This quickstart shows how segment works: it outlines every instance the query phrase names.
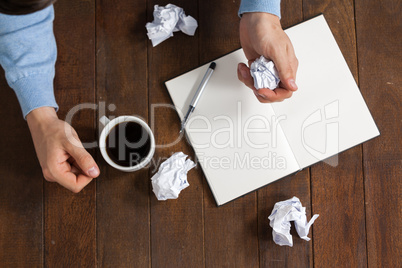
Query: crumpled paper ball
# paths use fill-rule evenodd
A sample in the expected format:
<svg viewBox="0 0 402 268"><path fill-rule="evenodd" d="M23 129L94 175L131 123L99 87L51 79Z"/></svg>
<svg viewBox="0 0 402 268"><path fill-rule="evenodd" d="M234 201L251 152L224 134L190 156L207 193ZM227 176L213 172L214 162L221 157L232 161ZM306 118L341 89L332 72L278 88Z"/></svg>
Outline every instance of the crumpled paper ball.
<svg viewBox="0 0 402 268"><path fill-rule="evenodd" d="M153 14L154 18L154 21L146 24L147 33L148 37L152 42L153 47L154 47L169 38L173 36L173 32L179 31L179 30L188 35L193 36L198 26L197 22L194 18L190 16L186 16L183 9L173 4L169 4L164 7L162 6L155 5Z"/></svg>
<svg viewBox="0 0 402 268"><path fill-rule="evenodd" d="M273 61L268 61L263 55L257 59L251 64L250 69L250 73L254 80L254 86L257 90L263 88L268 88L272 90L278 87L280 81L278 71L274 65Z"/></svg>
<svg viewBox="0 0 402 268"><path fill-rule="evenodd" d="M293 243L292 237L290 231L291 226L290 221L294 221L295 226L298 234L301 238L307 241L311 240L307 236L309 232L311 226L319 215L315 214L307 224L306 208L302 206L301 201L296 197L292 198L281 202L277 202L274 207L271 214L268 218L270 221L270 225L273 229L272 233L274 242L281 246L286 245L292 247Z"/></svg>
<svg viewBox="0 0 402 268"><path fill-rule="evenodd" d="M158 200L177 199L181 191L189 186L187 179L187 172L197 165L192 160L188 159L186 160L187 156L183 152L179 152L174 154L160 165L158 172L151 178L153 190Z"/></svg>

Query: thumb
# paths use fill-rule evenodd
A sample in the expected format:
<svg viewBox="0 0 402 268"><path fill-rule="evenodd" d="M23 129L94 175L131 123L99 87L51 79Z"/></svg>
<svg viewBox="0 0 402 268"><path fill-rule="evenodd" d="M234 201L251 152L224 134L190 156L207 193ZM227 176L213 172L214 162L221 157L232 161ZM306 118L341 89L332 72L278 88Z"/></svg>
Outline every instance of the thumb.
<svg viewBox="0 0 402 268"><path fill-rule="evenodd" d="M298 88L295 81L296 77L296 73L298 68L298 61L295 55L292 46L291 49L286 50L271 56L276 68L278 71L279 77L281 81L281 87L282 87L291 91L296 91Z"/></svg>
<svg viewBox="0 0 402 268"><path fill-rule="evenodd" d="M292 78L280 78L282 83L282 87L286 88L287 89L292 91L296 91L298 88L298 86L296 84L294 79Z"/></svg>
<svg viewBox="0 0 402 268"><path fill-rule="evenodd" d="M293 67L291 63L287 61L283 61L279 60L275 63L275 67L277 68L280 80L281 80L281 87L282 87L291 91L296 91L298 88L296 84L295 79L296 74L295 74L297 67Z"/></svg>
<svg viewBox="0 0 402 268"><path fill-rule="evenodd" d="M77 164L84 174L92 178L95 178L99 176L100 172L98 167L96 163L90 154L82 147L76 147L78 146L70 145L72 146L68 148L68 152L74 160L75 163Z"/></svg>

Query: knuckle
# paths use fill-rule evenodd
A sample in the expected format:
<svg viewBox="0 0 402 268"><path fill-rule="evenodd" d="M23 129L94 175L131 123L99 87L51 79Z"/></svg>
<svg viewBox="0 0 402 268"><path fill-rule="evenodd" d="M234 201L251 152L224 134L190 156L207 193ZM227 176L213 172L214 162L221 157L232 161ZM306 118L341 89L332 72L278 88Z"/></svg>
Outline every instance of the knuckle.
<svg viewBox="0 0 402 268"><path fill-rule="evenodd" d="M72 192L76 194L80 192L82 189L81 187L75 186L71 189Z"/></svg>
<svg viewBox="0 0 402 268"><path fill-rule="evenodd" d="M47 168L45 168L42 170L43 176L45 179L45 180L49 181L53 181L53 176L49 169Z"/></svg>

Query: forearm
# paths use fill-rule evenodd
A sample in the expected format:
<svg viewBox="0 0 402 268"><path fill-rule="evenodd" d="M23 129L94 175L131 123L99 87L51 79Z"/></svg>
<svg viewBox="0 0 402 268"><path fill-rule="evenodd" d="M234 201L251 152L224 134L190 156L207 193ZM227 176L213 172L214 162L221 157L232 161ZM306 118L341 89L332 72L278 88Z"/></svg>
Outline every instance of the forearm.
<svg viewBox="0 0 402 268"><path fill-rule="evenodd" d="M15 92L19 100L24 117L33 110L42 107L53 107L57 109L57 105L55 100L53 91L54 67L57 55L56 44L53 32L53 24L54 14L53 5L43 10L27 15L21 15L17 16L0 14L0 63L5 71L8 84Z"/></svg>
<svg viewBox="0 0 402 268"><path fill-rule="evenodd" d="M257 12L262 12L269 13L275 15L280 18L281 18L280 9L280 0L241 0L241 2L238 15L240 16L244 13Z"/></svg>

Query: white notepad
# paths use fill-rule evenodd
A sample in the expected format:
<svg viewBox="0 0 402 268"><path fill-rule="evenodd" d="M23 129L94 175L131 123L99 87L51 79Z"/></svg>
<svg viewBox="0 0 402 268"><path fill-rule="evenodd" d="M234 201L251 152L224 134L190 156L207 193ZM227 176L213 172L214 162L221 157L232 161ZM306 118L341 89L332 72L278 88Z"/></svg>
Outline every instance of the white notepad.
<svg viewBox="0 0 402 268"><path fill-rule="evenodd" d="M221 205L295 172L368 140L380 134L342 54L323 16L322 15L285 30L291 40L299 63L296 82L299 88L291 98L280 103L262 104L255 97L252 90L243 85L237 78L237 63L247 61L241 48L216 60L216 68L204 91L199 102L186 127L186 134L194 150L217 203ZM186 112L194 94L210 63L177 77L165 83L181 120Z"/></svg>

